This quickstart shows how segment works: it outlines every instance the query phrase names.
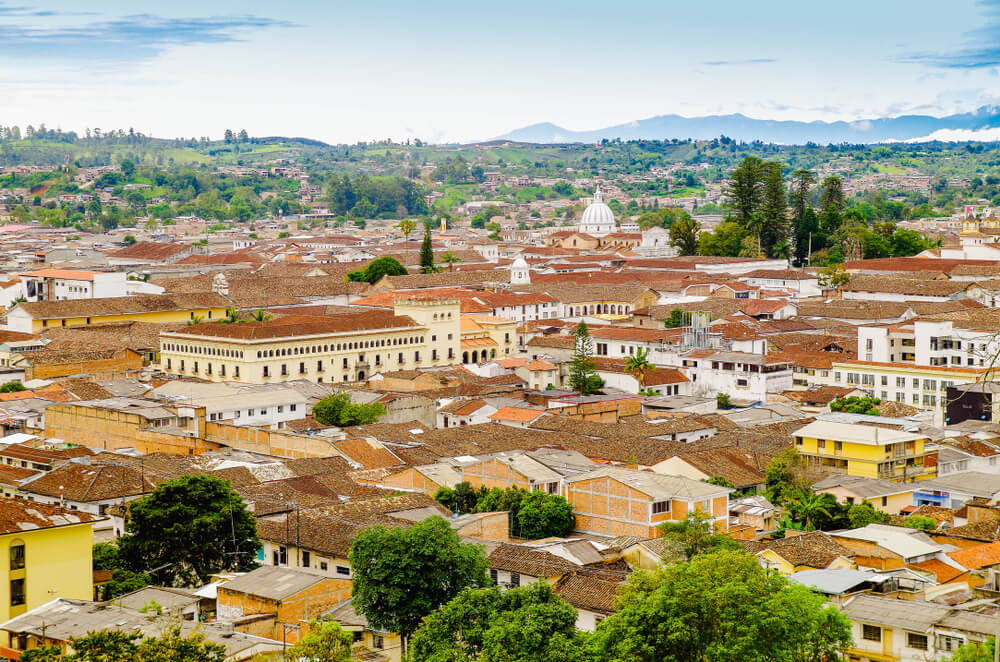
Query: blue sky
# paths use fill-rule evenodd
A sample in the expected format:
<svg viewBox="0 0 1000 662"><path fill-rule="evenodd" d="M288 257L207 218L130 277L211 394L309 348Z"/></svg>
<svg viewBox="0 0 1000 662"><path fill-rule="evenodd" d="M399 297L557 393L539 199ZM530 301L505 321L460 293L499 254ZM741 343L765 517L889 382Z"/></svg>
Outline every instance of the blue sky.
<svg viewBox="0 0 1000 662"><path fill-rule="evenodd" d="M246 129L253 135L299 135L340 143L383 138L441 141L486 139L526 124L550 121L572 130L591 129L669 113L692 115L740 112L759 118L814 120L855 119L909 113L946 114L1000 102L1000 0L843 0L836 4L778 0L754 3L738 0L593 2L589 0L477 2L425 1L228 2L180 0L162 3L0 0L0 124L44 124L65 129L130 127L159 136L220 136L225 128Z"/></svg>

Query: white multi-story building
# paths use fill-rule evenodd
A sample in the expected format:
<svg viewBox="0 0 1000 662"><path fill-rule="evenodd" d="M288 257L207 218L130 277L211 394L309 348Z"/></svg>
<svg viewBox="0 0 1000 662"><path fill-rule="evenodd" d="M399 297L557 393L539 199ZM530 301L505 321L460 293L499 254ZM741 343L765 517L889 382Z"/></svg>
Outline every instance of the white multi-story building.
<svg viewBox="0 0 1000 662"><path fill-rule="evenodd" d="M793 374L791 361L778 359L762 354L708 350L695 350L682 356L682 371L690 378L692 394L709 396L722 393L738 399L765 402L767 393L780 393L793 387Z"/></svg>
<svg viewBox="0 0 1000 662"><path fill-rule="evenodd" d="M881 363L896 363L915 366L943 366L976 368L991 365L992 359L1000 350L1000 341L993 330L956 327L953 321L917 321L887 325L858 327L858 360Z"/></svg>

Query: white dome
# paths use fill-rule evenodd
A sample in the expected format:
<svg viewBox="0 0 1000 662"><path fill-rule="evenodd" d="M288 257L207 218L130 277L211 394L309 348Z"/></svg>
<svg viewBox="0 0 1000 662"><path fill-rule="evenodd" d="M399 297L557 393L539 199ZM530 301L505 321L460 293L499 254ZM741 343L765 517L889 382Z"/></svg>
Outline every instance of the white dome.
<svg viewBox="0 0 1000 662"><path fill-rule="evenodd" d="M601 193L599 189L595 193L593 202L584 210L579 227L581 233L597 237L601 237L614 232L616 228L614 214L608 205L603 202Z"/></svg>
<svg viewBox="0 0 1000 662"><path fill-rule="evenodd" d="M513 269L528 269L528 265L526 261L523 257L517 257L510 267Z"/></svg>
<svg viewBox="0 0 1000 662"><path fill-rule="evenodd" d="M614 214L608 205L599 200L596 200L586 208L582 216L581 224L585 226L588 225L600 225L602 226L613 225L615 222Z"/></svg>

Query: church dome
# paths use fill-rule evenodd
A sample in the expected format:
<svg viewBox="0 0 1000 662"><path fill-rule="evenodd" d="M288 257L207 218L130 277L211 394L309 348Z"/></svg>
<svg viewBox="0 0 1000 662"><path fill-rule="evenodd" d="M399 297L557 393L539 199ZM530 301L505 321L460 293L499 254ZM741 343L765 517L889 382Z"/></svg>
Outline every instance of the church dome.
<svg viewBox="0 0 1000 662"><path fill-rule="evenodd" d="M514 261L511 266L512 269L528 269L529 267L525 259L519 256Z"/></svg>
<svg viewBox="0 0 1000 662"><path fill-rule="evenodd" d="M609 206L603 202L601 191L597 190L594 196L593 202L584 210L579 227L581 233L599 237L612 233L616 228L614 214Z"/></svg>

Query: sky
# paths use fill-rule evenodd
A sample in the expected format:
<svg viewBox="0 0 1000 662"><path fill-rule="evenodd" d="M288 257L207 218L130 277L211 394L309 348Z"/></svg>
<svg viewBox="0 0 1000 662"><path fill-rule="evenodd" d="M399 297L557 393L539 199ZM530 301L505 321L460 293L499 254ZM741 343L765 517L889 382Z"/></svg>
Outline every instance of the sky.
<svg viewBox="0 0 1000 662"><path fill-rule="evenodd" d="M795 0L727 0L675 1L507 0L503 2L368 0L363 2L286 0L282 2L193 0L158 2L0 0L0 125L44 125L65 130L129 128L159 137L221 136L227 128L257 136L301 136L337 143L385 139L439 142L485 140L526 125L548 121L570 130L595 129L664 114L697 115L735 113L766 119L853 120L913 113L946 115L1000 102L1000 0L843 0L834 4Z"/></svg>

